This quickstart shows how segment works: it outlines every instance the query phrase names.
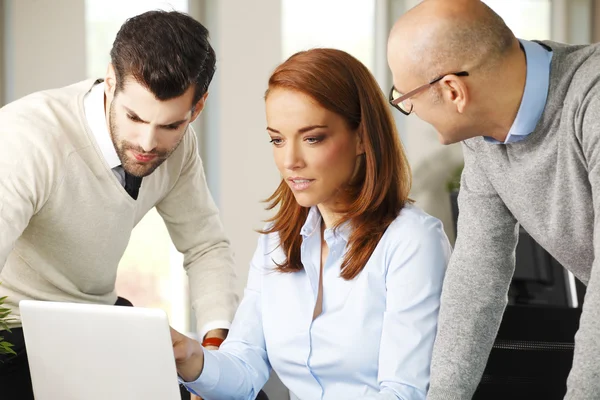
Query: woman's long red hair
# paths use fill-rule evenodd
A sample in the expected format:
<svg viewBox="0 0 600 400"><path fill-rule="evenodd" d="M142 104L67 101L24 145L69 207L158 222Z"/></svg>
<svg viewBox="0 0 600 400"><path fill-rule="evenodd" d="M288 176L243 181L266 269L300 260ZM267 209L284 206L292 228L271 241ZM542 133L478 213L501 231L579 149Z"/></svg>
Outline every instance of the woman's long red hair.
<svg viewBox="0 0 600 400"><path fill-rule="evenodd" d="M328 110L340 115L350 127L360 136L366 152L354 181L342 190L347 200L343 206L342 215L336 226L349 222L352 228L347 251L341 266L341 276L349 281L361 272L387 228L407 202L411 186L411 174L409 165L400 142L390 108L374 77L362 63L346 52L333 49L313 49L295 54L278 67L270 77L266 96L275 88L294 90L307 94ZM282 272L293 272L303 269L300 252L302 240L300 232L310 209L298 205L289 186L282 180L275 192L266 200L269 210L279 206L277 213L267 221L273 223L261 234L278 233L286 259L277 269Z"/></svg>

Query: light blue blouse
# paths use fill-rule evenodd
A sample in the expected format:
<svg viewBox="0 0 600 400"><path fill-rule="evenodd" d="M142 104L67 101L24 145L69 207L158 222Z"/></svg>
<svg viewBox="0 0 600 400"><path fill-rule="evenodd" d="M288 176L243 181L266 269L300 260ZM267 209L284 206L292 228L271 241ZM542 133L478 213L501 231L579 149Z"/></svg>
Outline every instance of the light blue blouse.
<svg viewBox="0 0 600 400"><path fill-rule="evenodd" d="M204 368L197 382L185 383L189 390L206 399L253 399L268 379L272 367L286 386L301 400L385 399L424 400L429 382L430 363L436 330L442 284L451 248L440 221L412 205L407 205L388 228L361 273L353 280L347 281L340 277L340 267L350 232L347 223L335 231L328 229L323 232L330 251L323 270L323 312L312 321L318 292L321 246L321 217L317 207L312 208L302 229L301 259L305 270L293 273L281 273L274 270L275 262L280 263L285 259L276 234L261 236L251 264L247 286L227 339L218 351L206 351Z"/></svg>

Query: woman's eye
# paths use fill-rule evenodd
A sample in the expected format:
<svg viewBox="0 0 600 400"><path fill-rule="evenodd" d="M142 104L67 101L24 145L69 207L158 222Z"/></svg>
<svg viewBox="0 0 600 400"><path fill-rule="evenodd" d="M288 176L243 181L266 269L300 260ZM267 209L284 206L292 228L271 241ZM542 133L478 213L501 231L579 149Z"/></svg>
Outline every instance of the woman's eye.
<svg viewBox="0 0 600 400"><path fill-rule="evenodd" d="M269 142L275 145L278 145L282 143L282 139L276 138L271 138L271 140Z"/></svg>
<svg viewBox="0 0 600 400"><path fill-rule="evenodd" d="M319 136L317 137L309 137L305 138L305 141L310 144L315 144L321 142L324 138L324 136Z"/></svg>

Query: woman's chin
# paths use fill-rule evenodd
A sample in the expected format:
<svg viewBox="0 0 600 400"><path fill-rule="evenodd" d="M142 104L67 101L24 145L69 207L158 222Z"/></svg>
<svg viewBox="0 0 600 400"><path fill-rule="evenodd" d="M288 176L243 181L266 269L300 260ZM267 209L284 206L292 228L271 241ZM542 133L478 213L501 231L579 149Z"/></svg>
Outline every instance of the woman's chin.
<svg viewBox="0 0 600 400"><path fill-rule="evenodd" d="M297 203L302 207L310 208L311 207L316 205L316 203L314 200L313 196L307 196L306 194L300 193L294 193L294 196Z"/></svg>

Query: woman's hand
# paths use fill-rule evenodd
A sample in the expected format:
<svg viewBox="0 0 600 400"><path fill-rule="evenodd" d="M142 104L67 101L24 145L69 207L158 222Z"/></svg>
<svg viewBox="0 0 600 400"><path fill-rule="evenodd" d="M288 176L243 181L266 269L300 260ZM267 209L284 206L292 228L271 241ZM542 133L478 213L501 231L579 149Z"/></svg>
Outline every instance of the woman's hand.
<svg viewBox="0 0 600 400"><path fill-rule="evenodd" d="M204 354L200 343L182 334L171 328L171 335L173 348L178 375L186 382L192 382L198 379L203 369L204 359Z"/></svg>

